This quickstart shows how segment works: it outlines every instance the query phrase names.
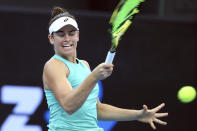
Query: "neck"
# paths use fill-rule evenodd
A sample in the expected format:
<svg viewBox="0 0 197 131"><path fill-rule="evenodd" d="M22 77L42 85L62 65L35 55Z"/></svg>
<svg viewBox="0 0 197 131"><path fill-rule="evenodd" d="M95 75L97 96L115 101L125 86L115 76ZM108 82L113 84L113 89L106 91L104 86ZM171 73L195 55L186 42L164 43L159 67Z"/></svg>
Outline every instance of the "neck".
<svg viewBox="0 0 197 131"><path fill-rule="evenodd" d="M74 55L69 55L69 56L56 53L58 55L69 61L73 63L77 63L76 58L76 53L72 54Z"/></svg>
<svg viewBox="0 0 197 131"><path fill-rule="evenodd" d="M65 57L67 58L63 57L65 59L73 63L77 63L76 58L77 57Z"/></svg>

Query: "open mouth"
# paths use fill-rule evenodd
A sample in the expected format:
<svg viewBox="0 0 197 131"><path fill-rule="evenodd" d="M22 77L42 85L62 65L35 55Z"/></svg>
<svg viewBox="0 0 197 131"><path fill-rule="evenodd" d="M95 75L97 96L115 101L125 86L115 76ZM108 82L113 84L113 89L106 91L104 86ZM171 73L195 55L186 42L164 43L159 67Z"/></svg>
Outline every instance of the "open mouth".
<svg viewBox="0 0 197 131"><path fill-rule="evenodd" d="M64 47L62 48L69 48L73 46L73 44L67 44L62 46Z"/></svg>

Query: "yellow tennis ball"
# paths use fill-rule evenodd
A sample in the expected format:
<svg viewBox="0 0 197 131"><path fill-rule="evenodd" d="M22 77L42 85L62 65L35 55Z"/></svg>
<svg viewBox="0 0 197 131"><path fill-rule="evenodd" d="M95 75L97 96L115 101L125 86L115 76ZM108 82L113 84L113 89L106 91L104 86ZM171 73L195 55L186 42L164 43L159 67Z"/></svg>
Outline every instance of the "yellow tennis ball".
<svg viewBox="0 0 197 131"><path fill-rule="evenodd" d="M196 91L194 87L190 86L186 86L182 87L180 90L179 88L178 95L179 96L177 96L180 101L184 103L189 103L193 101L196 97Z"/></svg>

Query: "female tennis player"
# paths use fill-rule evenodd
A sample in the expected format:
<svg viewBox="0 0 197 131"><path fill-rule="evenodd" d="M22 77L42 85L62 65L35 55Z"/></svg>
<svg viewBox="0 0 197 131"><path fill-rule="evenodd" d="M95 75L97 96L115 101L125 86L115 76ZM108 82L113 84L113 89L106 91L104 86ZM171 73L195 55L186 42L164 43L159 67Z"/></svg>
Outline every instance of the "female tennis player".
<svg viewBox="0 0 197 131"><path fill-rule="evenodd" d="M129 121L136 120L140 122L149 123L152 128L156 130L156 128L153 122L155 122L162 125L166 125L167 123L158 119L160 117L164 117L168 115L168 113L157 113L160 109L164 107L164 103L154 108L149 110L147 106L143 104L143 108L141 110L137 110L123 109L109 105L101 103L98 98L99 88L97 82L104 79L108 77L112 74L113 64L103 63L99 64L91 73L88 63L84 60L77 59L77 44L79 40L79 28L77 23L74 17L65 10L59 7L55 7L52 12L52 17L49 23L49 33L48 37L51 44L53 45L55 53L51 59L47 61L44 67L43 74L43 79L44 89L48 105L50 112L50 118L48 126L49 131L103 131L103 128L98 127L97 122L98 120L107 121Z"/></svg>

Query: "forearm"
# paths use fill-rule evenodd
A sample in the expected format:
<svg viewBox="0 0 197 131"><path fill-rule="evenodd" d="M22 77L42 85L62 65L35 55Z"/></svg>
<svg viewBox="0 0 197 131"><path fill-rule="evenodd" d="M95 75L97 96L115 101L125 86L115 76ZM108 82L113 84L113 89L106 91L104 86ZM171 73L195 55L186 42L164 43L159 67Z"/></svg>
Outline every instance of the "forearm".
<svg viewBox="0 0 197 131"><path fill-rule="evenodd" d="M136 120L138 117L139 111L137 110L132 110L119 108L109 105L100 103L98 109L98 120L107 121L129 121Z"/></svg>
<svg viewBox="0 0 197 131"><path fill-rule="evenodd" d="M71 90L64 98L64 106L66 111L70 114L71 114L78 110L83 104L86 100L92 90L95 86L98 81L98 80L93 77L91 73L79 86L79 87L76 88Z"/></svg>

